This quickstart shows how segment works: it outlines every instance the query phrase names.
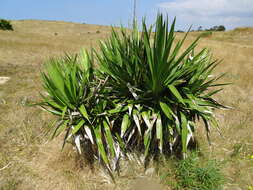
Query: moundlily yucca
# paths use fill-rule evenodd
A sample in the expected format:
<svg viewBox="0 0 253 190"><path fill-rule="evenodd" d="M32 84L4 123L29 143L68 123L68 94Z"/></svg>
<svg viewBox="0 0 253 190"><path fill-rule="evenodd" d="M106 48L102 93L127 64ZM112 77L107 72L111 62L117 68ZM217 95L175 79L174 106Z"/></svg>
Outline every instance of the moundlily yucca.
<svg viewBox="0 0 253 190"><path fill-rule="evenodd" d="M104 147L105 142L112 146L113 138L110 129L110 122L108 118L109 114L105 113L107 106L106 98L103 98L103 90L105 81L96 77L93 68L93 58L83 49L79 56L71 56L67 55L64 59L51 59L45 66L45 72L42 73L43 84L44 88L48 94L47 96L42 95L43 101L37 105L39 105L46 110L51 113L58 116L58 121L54 127L54 131L52 137L58 136L62 131L66 131L63 147L68 140L72 139L72 141L76 146L79 153L82 154L83 150L89 147L89 151L96 157L101 157L104 162L108 165L109 163L106 150ZM113 148L112 150L112 156L116 155Z"/></svg>
<svg viewBox="0 0 253 190"><path fill-rule="evenodd" d="M217 90L210 91L209 88L216 86L220 86L225 84L214 84L221 76L209 79L210 74L217 65L217 61L212 61L208 50L204 49L195 55L193 54L194 50L197 45L198 38L187 48L181 52L180 51L188 33L187 32L182 40L175 42L174 28L175 24L175 19L169 29L167 18L164 22L163 15L158 15L156 22L154 36L152 27L148 28L144 20L141 33L136 26L129 35L125 29L121 29L121 33L118 33L113 30L111 38L100 45L101 53L97 55L99 62L99 71L106 77L110 77L106 86L110 87L109 97L115 97L114 101L119 103L123 108L128 108L121 112L121 136L127 147L144 147L146 158L150 152L155 152L159 149L161 153L166 152L171 152L179 148L181 149L184 157L186 156L187 148L189 142L193 137L196 126L196 119L202 119L208 136L211 126L218 127L217 123L213 114L213 108L226 108L210 97L221 90Z"/></svg>
<svg viewBox="0 0 253 190"><path fill-rule="evenodd" d="M46 68L46 72L42 74L44 86L50 96L43 96L44 101L40 105L50 112L59 116L59 123L56 127L55 134L65 130L66 134L64 142L71 137L80 151L90 145L94 157L98 158L106 165L109 170L117 168L119 156L137 149L145 154L145 158L154 153L170 154L179 149L186 158L189 141L194 138L194 134L196 127L196 121L201 119L209 138L210 127L219 127L212 111L216 108L226 108L211 97L222 89L210 89L224 84L214 83L224 75L210 78L211 73L218 64L216 60L212 61L209 50L204 49L197 53L193 53L198 41L198 38L184 50L181 50L188 33L186 33L182 40L176 41L174 31L175 19L169 29L168 21L160 13L157 17L155 28L147 27L144 19L142 23L142 31L138 31L137 24L135 24L133 30L129 31L123 28L119 31L112 29L111 37L107 40L100 43L100 51L95 51L98 66L94 70L93 63L93 57L84 50L79 57L68 57L64 59L50 61Z"/></svg>

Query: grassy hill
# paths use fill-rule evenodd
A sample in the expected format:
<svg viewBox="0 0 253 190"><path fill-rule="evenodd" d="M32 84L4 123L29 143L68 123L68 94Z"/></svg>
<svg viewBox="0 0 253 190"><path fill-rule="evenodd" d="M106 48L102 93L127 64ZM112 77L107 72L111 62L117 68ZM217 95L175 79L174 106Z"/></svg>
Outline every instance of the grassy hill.
<svg viewBox="0 0 253 190"><path fill-rule="evenodd" d="M50 57L63 55L65 51L71 53L78 53L81 48L96 48L99 41L108 36L110 32L110 27L103 26L52 21L21 20L12 22L14 31L0 31L0 77L10 77L9 81L0 85L0 190L17 189L118 189L135 189L141 183L157 189L171 189L167 186L160 185L158 171L155 163L151 163L147 171L136 161L129 163L123 163L122 174L118 177L117 184L112 184L101 168L97 166L93 169L86 166L76 155L73 149L69 146L61 152L61 136L49 142L47 131L52 124L52 117L37 108L23 106L28 101L35 101L39 99L39 92L42 91L40 76L41 65ZM253 28L240 28L227 32L214 32L208 35L204 35L199 44L199 48L207 47L211 49L215 59L224 59L215 73L228 72L227 76L223 80L234 83L216 97L221 102L232 107L232 110L224 110L215 112L221 125L222 137L214 129L212 133L213 146L208 146L205 140L205 134L203 130L198 131L198 138L203 160L214 159L222 161L223 172L227 178L226 187L236 186L247 190L248 186L253 185L253 161L250 157L253 153L253 119L252 115L253 107ZM194 32L189 34L188 44L201 32ZM184 34L178 33L176 37L180 38Z"/></svg>

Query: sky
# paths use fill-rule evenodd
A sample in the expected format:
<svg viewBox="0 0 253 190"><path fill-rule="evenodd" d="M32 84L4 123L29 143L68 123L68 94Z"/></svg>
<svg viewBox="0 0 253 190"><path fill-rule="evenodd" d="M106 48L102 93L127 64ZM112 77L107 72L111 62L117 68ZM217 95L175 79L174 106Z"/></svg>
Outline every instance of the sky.
<svg viewBox="0 0 253 190"><path fill-rule="evenodd" d="M0 7L0 18L13 20L28 19L51 20L58 20L92 24L109 25L120 25L129 26L133 16L133 0L1 0ZM168 15L171 20L175 17L177 18L176 28L182 30L187 30L192 25L195 30L200 26L204 28L209 28L216 25L223 25L228 29L232 29L236 27L253 26L253 0L137 0L137 17L139 21L145 16L148 23L151 24L153 23L158 11Z"/></svg>

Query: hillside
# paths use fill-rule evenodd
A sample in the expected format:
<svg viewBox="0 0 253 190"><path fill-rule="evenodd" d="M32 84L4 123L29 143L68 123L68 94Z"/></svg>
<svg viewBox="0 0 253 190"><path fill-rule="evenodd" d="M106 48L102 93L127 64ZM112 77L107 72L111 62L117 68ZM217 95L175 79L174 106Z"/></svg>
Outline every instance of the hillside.
<svg viewBox="0 0 253 190"><path fill-rule="evenodd" d="M151 163L150 169L146 171L136 162L126 163L116 185L109 183L108 177L104 174L102 169L96 166L93 170L86 166L82 160L78 159L73 149L69 146L61 152L62 136L49 142L47 132L52 123L52 117L38 108L24 106L25 102L39 100L39 94L42 90L40 74L42 64L52 56L62 56L65 52L72 53L78 53L81 48L96 48L99 42L110 34L110 27L93 25L51 21L24 20L12 22L15 31L0 31L0 77L10 77L7 82L0 84L0 190L17 189L95 189L136 189L138 185L142 183L156 189L171 189L159 184L159 176L154 169L156 165ZM252 115L253 107L253 28L239 28L228 32L215 32L202 38L199 43L199 48L207 47L212 50L214 58L223 60L215 72L219 73L228 72L223 81L234 83L233 85L227 86L223 92L216 97L219 101L233 108L229 110L216 111L223 136L221 137L216 130L212 131L212 139L213 145L209 147L205 139L204 131L199 130L198 136L200 148L204 159L212 158L223 162L223 172L227 178L226 187L238 187L247 190L248 186L253 185L253 161L250 157L253 153L253 119ZM189 34L187 41L189 44L200 32L194 32ZM176 37L180 38L184 34L178 33Z"/></svg>

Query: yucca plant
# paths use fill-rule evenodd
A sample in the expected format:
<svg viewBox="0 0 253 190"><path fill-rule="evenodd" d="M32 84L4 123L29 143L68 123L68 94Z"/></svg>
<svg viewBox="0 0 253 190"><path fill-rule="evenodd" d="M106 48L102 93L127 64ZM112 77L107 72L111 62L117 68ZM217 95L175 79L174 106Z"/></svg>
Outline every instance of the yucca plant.
<svg viewBox="0 0 253 190"><path fill-rule="evenodd" d="M92 55L84 51L78 56L67 56L61 59L52 59L45 65L45 70L42 74L44 88L48 95L42 95L43 101L38 104L49 112L58 116L58 120L54 128L53 137L65 131L64 145L68 140L76 146L79 153L89 150L90 156L98 159L111 171L118 168L118 162L121 155L125 155L133 150L137 150L144 154L146 159L152 153L159 153L170 154L176 151L181 151L186 158L187 147L195 132L197 120L202 120L208 136L211 126L218 127L213 112L214 108L226 108L211 97L222 89L211 90L212 87L220 86L226 84L216 84L217 80L224 75L212 78L211 73L217 65L217 61L212 61L209 50L205 49L194 55L194 50L197 45L198 38L186 50L181 50L188 33L182 39L176 42L174 33L175 19L169 29L168 20L158 14L155 27L147 27L144 19L142 23L142 30L138 31L137 24L134 24L134 29L130 31L123 28L119 31L112 29L112 35L107 41L101 42L99 52L94 49L98 66L96 71L93 67L94 60Z"/></svg>
<svg viewBox="0 0 253 190"><path fill-rule="evenodd" d="M105 42L100 43L101 53L97 53L97 57L99 61L99 70L104 78L109 76L109 80L106 84L107 92L107 96L117 104L117 107L123 109L116 113L115 121L120 129L120 136L126 150L132 150L133 147L144 151L145 157L160 150L161 153L171 153L175 150L181 150L184 158L186 156L188 143L193 137L195 130L197 120L202 119L209 139L210 126L219 127L212 111L216 108L226 108L211 97L221 89L210 90L211 87L225 85L214 83L223 75L211 78L211 74L213 70L217 65L217 61L212 61L209 51L205 48L194 56L194 50L197 45L198 38L184 50L180 51L188 33L187 32L183 39L176 42L174 33L175 19L169 29L168 18L164 20L163 16L158 14L153 34L153 27L148 28L144 20L142 24L142 30L139 32L136 24L132 32L122 29L119 33L113 30L110 39Z"/></svg>
<svg viewBox="0 0 253 190"><path fill-rule="evenodd" d="M115 111L112 111L105 112L106 108L108 111L111 107L103 96L103 91L105 80L98 79L94 74L93 65L93 57L89 55L86 51L82 51L79 56L71 56L67 55L61 59L51 59L45 66L44 72L42 73L43 85L48 95L41 94L43 100L41 103L37 104L49 112L59 117L56 123L53 127L52 137L58 136L61 132L65 132L63 147L67 141L68 141L74 144L80 154L88 150L91 158L94 157L100 160L111 171L112 167L116 167L119 156L117 149L118 144L115 143L111 132L111 123L109 120L110 115ZM109 158L109 154L114 158L118 158L111 164L115 164L112 166L110 165Z"/></svg>

